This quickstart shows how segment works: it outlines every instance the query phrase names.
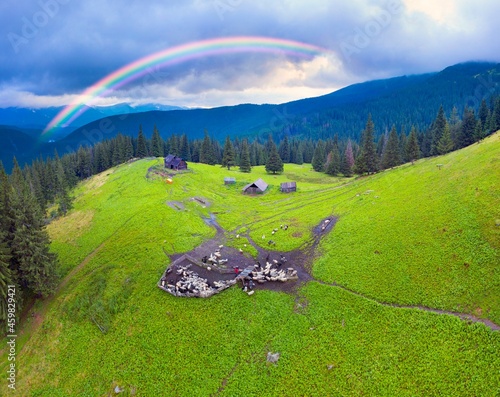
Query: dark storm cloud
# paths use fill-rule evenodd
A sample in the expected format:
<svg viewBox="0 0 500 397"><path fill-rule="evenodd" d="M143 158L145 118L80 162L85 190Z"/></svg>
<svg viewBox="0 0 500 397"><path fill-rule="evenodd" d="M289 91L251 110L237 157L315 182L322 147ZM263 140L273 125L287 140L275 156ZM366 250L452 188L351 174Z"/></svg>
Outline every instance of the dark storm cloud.
<svg viewBox="0 0 500 397"><path fill-rule="evenodd" d="M137 1L88 0L84 2L73 0L4 0L0 5L0 90L8 88L26 91L39 95L58 95L80 92L104 76L132 61L168 47L209 38L241 35L266 36L297 40L328 48L341 73L335 67L318 69L307 81L311 87L338 87L353 82L396 75L434 71L455 63L472 59L499 60L500 42L495 39L495 20L500 12L499 2L483 0L472 4L464 0L446 0L434 6L430 0L403 0L302 1L198 0L168 1L161 0ZM256 87L286 60L301 68L303 60L278 56L249 55L251 56L212 57L169 68L161 72L161 84L175 85L179 92L193 94L212 89L227 91Z"/></svg>

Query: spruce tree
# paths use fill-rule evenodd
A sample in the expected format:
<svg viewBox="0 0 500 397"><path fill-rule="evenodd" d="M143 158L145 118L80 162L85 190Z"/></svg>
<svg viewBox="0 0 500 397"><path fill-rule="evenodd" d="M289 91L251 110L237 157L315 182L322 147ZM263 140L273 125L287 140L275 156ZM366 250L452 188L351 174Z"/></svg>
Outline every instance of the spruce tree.
<svg viewBox="0 0 500 397"><path fill-rule="evenodd" d="M302 142L300 142L297 146L294 162L295 162L295 164L301 165L304 163L303 154L304 148Z"/></svg>
<svg viewBox="0 0 500 397"><path fill-rule="evenodd" d="M10 233L12 228L12 219L10 198L11 192L11 185L8 177L5 171L2 161L0 159L0 230L6 233Z"/></svg>
<svg viewBox="0 0 500 397"><path fill-rule="evenodd" d="M484 98L481 102L479 110L478 117L479 121L481 121L481 125L484 127L488 126L487 125L488 118L490 113L488 106L485 99Z"/></svg>
<svg viewBox="0 0 500 397"><path fill-rule="evenodd" d="M354 154L352 146L352 143L350 139L348 139L347 145L345 153L346 163L349 169L349 174L351 174L355 164Z"/></svg>
<svg viewBox="0 0 500 397"><path fill-rule="evenodd" d="M284 169L283 163L281 157L280 157L276 146L273 140L271 135L269 135L268 145L269 149L269 154L268 159L265 166L266 172L275 174L278 173L282 173Z"/></svg>
<svg viewBox="0 0 500 397"><path fill-rule="evenodd" d="M326 148L326 145L324 141L320 139L317 143L314 152L311 163L313 168L316 172L324 172L325 168L325 164L327 159L327 153L325 152Z"/></svg>
<svg viewBox="0 0 500 397"><path fill-rule="evenodd" d="M483 128L483 126L480 119L478 119L476 123L476 127L474 133L474 141L477 142L478 142L485 138L486 134L486 133Z"/></svg>
<svg viewBox="0 0 500 397"><path fill-rule="evenodd" d="M159 132L156 125L155 123L151 140L151 155L155 157L163 157L163 142Z"/></svg>
<svg viewBox="0 0 500 397"><path fill-rule="evenodd" d="M221 165L223 167L227 167L228 170L230 170L230 167L235 165L235 151L230 138L231 137L227 136L225 142L223 151L223 155Z"/></svg>
<svg viewBox="0 0 500 397"><path fill-rule="evenodd" d="M10 268L11 253L7 243L6 234L4 231L0 230L0 323L3 323L7 318L7 302L8 286L14 284L13 277Z"/></svg>
<svg viewBox="0 0 500 397"><path fill-rule="evenodd" d="M327 163L325 171L327 175L335 176L339 174L340 172L340 155L338 147L335 144L332 150L327 157Z"/></svg>
<svg viewBox="0 0 500 397"><path fill-rule="evenodd" d="M399 138L399 149L400 153L401 163L405 163L408 161L407 156L406 150L408 137L407 136L405 132L404 126L403 125Z"/></svg>
<svg viewBox="0 0 500 397"><path fill-rule="evenodd" d="M459 133L461 126L461 121L456 107L453 107L450 117L449 121L450 131L453 142L457 142Z"/></svg>
<svg viewBox="0 0 500 397"><path fill-rule="evenodd" d="M440 140L438 143L437 149L437 153L442 155L451 152L453 149L454 145L453 141L451 137L451 133L449 125L447 124Z"/></svg>
<svg viewBox="0 0 500 397"><path fill-rule="evenodd" d="M12 191L11 198L13 218L13 236L11 246L11 253L13 257L13 264L21 287L26 289L36 295L46 296L54 292L58 279L56 270L57 262L57 256L49 251L50 239L44 228L44 220L37 203L33 197L16 161L15 160L12 175Z"/></svg>
<svg viewBox="0 0 500 397"><path fill-rule="evenodd" d="M437 147L440 140L444 132L447 122L444 112L443 106L441 105L438 112L437 116L433 124L432 135L431 150L430 154L431 156L439 154Z"/></svg>
<svg viewBox="0 0 500 397"><path fill-rule="evenodd" d="M356 160L355 167L355 171L359 174L369 173L373 173L377 171L378 167L377 155L374 140L374 125L372 119L371 114L369 114L365 129L363 132L362 136L360 154Z"/></svg>
<svg viewBox="0 0 500 397"><path fill-rule="evenodd" d="M401 158L400 154L399 141L396 128L393 124L388 140L386 149L384 155L382 159L382 168L386 169L395 167L401 164Z"/></svg>
<svg viewBox="0 0 500 397"><path fill-rule="evenodd" d="M347 157L344 152L344 154L340 156L340 173L345 177L351 177L352 175L352 168L349 166Z"/></svg>
<svg viewBox="0 0 500 397"><path fill-rule="evenodd" d="M492 114L490 118L490 132L493 133L499 130L500 130L500 97L496 99L494 108L493 109Z"/></svg>
<svg viewBox="0 0 500 397"><path fill-rule="evenodd" d="M203 163L213 165L216 163L215 155L213 145L207 131L205 131L205 135L201 145L200 156L200 162Z"/></svg>
<svg viewBox="0 0 500 397"><path fill-rule="evenodd" d="M249 147L247 139L242 140L241 150L240 163L239 168L241 172L243 172L247 173L251 172L251 163L250 156Z"/></svg>
<svg viewBox="0 0 500 397"><path fill-rule="evenodd" d="M146 139L143 133L142 126L143 125L140 125L137 140L137 144L136 157L141 158L147 157L148 155L148 151Z"/></svg>
<svg viewBox="0 0 500 397"><path fill-rule="evenodd" d="M474 137L476 125L476 121L475 116L473 110L466 107L464 111L464 114L463 118L461 128L456 145L457 148L462 148L471 145L474 141Z"/></svg>
<svg viewBox="0 0 500 397"><path fill-rule="evenodd" d="M286 134L285 136L279 147L279 153L283 163L289 163L290 161L290 146L289 142L288 137Z"/></svg>
<svg viewBox="0 0 500 397"><path fill-rule="evenodd" d="M183 160L187 161L191 161L190 147L188 139L186 134L183 134L180 141L180 146L179 155Z"/></svg>
<svg viewBox="0 0 500 397"><path fill-rule="evenodd" d="M125 136L124 155L125 162L133 158L134 156L134 150L132 140L132 138L128 136Z"/></svg>
<svg viewBox="0 0 500 397"><path fill-rule="evenodd" d="M413 164L415 160L419 159L420 155L420 150L419 145L418 138L415 127L413 126L410 133L407 144L406 151L408 160L412 162L412 164Z"/></svg>

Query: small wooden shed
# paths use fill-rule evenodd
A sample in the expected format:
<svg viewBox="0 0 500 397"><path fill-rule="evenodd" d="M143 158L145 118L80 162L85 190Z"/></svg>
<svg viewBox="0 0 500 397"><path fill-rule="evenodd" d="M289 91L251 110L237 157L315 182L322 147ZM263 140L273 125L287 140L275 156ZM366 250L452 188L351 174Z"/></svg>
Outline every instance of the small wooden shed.
<svg viewBox="0 0 500 397"><path fill-rule="evenodd" d="M236 179L233 177L225 177L224 180L224 184L227 185L235 184L236 183Z"/></svg>
<svg viewBox="0 0 500 397"><path fill-rule="evenodd" d="M268 186L268 184L261 179L260 178L254 182L247 185L243 188L243 193L248 194L259 194L264 193Z"/></svg>
<svg viewBox="0 0 500 397"><path fill-rule="evenodd" d="M178 170L182 170L187 169L187 162L185 161L181 158L174 155L169 154L166 158L165 156L164 164L166 169Z"/></svg>
<svg viewBox="0 0 500 397"><path fill-rule="evenodd" d="M284 193L296 192L297 186L296 187L296 182L283 182L285 183L281 183L280 188L281 192Z"/></svg>

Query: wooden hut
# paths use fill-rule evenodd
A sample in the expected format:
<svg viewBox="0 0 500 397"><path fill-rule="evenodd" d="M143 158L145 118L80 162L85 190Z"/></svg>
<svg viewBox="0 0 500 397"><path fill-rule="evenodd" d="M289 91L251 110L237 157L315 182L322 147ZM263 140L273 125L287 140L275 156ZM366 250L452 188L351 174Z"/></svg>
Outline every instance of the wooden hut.
<svg viewBox="0 0 500 397"><path fill-rule="evenodd" d="M164 164L166 169L177 170L182 170L187 169L187 162L185 161L181 158L174 155L169 154L166 158L165 156Z"/></svg>
<svg viewBox="0 0 500 397"><path fill-rule="evenodd" d="M236 179L233 177L225 177L224 180L224 184L227 185L235 184L236 183Z"/></svg>
<svg viewBox="0 0 500 397"><path fill-rule="evenodd" d="M260 178L254 182L247 185L243 188L243 193L248 194L257 194L264 193L268 186L268 184L261 179Z"/></svg>
<svg viewBox="0 0 500 397"><path fill-rule="evenodd" d="M296 187L296 182L283 182L285 183L281 183L280 188L281 192L284 193L296 192L297 186Z"/></svg>

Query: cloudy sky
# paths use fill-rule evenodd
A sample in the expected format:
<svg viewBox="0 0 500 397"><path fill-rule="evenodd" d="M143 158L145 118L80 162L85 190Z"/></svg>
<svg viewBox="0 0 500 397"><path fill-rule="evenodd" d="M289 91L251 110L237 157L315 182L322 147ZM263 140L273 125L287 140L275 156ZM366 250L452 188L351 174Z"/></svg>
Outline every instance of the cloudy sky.
<svg viewBox="0 0 500 397"><path fill-rule="evenodd" d="M150 0L146 1L132 0L1 0L0 5L0 107L18 106L31 107L62 106L71 102L88 87L124 65L153 53L180 45L205 39L235 36L262 36L299 41L325 48L324 53L308 59L280 54L226 54L197 59L157 71L155 78L129 84L103 98L96 100L93 104L104 105L122 102L139 103L157 103L193 107L209 107L242 103L280 103L295 99L326 94L350 84L380 78L435 71L457 63L472 60L500 61L500 42L496 25L500 14L500 2L496 0L379 0Z"/></svg>

